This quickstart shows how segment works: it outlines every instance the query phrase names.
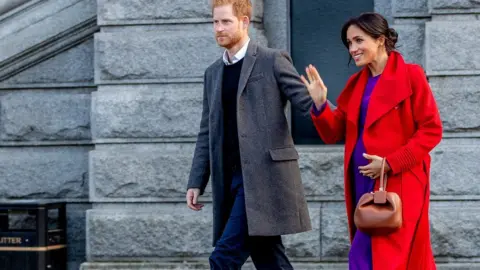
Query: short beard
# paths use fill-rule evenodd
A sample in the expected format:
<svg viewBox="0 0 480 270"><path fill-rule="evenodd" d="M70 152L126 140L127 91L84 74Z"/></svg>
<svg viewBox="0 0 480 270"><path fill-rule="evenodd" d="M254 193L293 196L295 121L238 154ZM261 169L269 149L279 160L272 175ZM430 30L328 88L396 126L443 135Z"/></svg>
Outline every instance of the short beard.
<svg viewBox="0 0 480 270"><path fill-rule="evenodd" d="M230 49L240 42L241 38L241 35L239 34L237 34L233 36L228 44L225 45L224 48L229 49Z"/></svg>
<svg viewBox="0 0 480 270"><path fill-rule="evenodd" d="M242 38L242 35L240 25L236 33L232 35L232 36L229 43L223 46L226 50L230 49L240 42Z"/></svg>

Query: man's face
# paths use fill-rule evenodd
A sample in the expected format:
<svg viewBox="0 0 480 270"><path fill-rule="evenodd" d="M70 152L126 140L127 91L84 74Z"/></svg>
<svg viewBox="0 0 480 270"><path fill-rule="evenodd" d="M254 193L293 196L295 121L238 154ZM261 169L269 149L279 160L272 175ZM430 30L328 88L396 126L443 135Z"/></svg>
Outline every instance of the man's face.
<svg viewBox="0 0 480 270"><path fill-rule="evenodd" d="M231 4L215 7L213 10L213 20L215 35L216 40L219 46L229 49L235 45L247 34L248 18L240 19L235 16L233 12L233 8Z"/></svg>

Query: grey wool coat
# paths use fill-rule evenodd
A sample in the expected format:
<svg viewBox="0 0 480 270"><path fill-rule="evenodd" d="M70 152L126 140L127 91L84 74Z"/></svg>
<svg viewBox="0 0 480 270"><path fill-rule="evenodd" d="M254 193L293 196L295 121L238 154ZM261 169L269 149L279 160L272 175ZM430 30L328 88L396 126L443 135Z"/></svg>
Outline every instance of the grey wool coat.
<svg viewBox="0 0 480 270"><path fill-rule="evenodd" d="M305 114L309 114L312 104L312 100L293 65L288 53L264 47L250 40L241 71L237 96L237 117L238 133L248 227L249 235L266 236L291 234L312 230L298 163L298 155L291 136L284 110L288 100ZM199 188L202 195L211 176L213 204L213 246L220 237L230 214L231 206L228 201L223 175L223 154L222 147L223 135L222 80L224 64L221 57L204 72L204 86L203 109L197 141L187 188Z"/></svg>

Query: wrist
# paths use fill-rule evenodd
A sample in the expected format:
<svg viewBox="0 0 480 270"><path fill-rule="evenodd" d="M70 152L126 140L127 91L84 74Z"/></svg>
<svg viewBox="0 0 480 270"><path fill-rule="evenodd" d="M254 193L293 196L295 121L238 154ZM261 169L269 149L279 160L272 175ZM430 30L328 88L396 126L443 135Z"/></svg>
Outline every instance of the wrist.
<svg viewBox="0 0 480 270"><path fill-rule="evenodd" d="M314 104L318 111L319 110L320 110L322 106L323 106L326 101L327 100L314 100Z"/></svg>
<svg viewBox="0 0 480 270"><path fill-rule="evenodd" d="M391 169L390 165L389 165L387 160L385 160L385 172L389 172Z"/></svg>

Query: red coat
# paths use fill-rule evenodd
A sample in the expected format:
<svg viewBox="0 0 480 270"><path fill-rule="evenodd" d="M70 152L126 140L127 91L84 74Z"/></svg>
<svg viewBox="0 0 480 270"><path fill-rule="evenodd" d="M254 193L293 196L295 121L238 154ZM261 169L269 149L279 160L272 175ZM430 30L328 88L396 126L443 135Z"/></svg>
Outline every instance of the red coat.
<svg viewBox="0 0 480 270"><path fill-rule="evenodd" d="M442 135L442 126L437 106L423 70L419 65L406 64L399 53L391 52L387 64L373 91L368 107L363 136L364 145L368 154L386 157L391 169L389 173L387 190L399 194L403 205L403 225L400 230L387 236L372 236L373 270L423 270L436 269L430 242L429 219L428 215L430 190L430 159L429 152L440 142ZM369 74L368 68L366 67L351 77L337 100L338 107L333 111L328 105L318 117L312 113L312 119L320 136L325 143L333 143L345 139L345 152L344 173L345 197L349 228L351 241L356 230L353 221L354 206L351 192L353 185L350 172L350 161L358 136L358 121L362 96ZM378 180L374 188L378 190Z"/></svg>

